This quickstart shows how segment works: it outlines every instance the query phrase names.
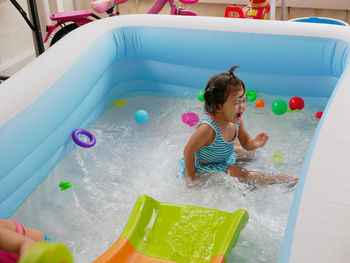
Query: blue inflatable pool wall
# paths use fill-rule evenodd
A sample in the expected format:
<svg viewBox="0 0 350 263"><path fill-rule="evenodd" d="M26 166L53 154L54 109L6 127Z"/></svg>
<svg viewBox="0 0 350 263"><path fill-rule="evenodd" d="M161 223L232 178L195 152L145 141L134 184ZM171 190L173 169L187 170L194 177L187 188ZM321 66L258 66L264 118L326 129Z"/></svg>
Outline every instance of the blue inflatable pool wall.
<svg viewBox="0 0 350 263"><path fill-rule="evenodd" d="M331 25L326 26L326 34L312 35L314 25L304 25L297 23L282 24L270 22L258 24L254 21L236 21L225 19L203 18L167 18L170 24L157 20L162 18L135 17L128 25L128 16L124 18L105 19L98 23L92 23L77 30L51 48L31 64L4 84L3 92L23 81L23 90L42 85L40 95L13 116L6 118L0 127L0 218L8 218L48 175L65 153L65 146L70 139L72 131L94 121L108 109L114 101L137 92L163 92L179 95L192 88L194 93L206 86L207 78L216 73L226 71L233 65L240 65L237 73L244 81L247 87L253 87L264 93L291 96L311 97L328 100L339 83L349 63L349 40L326 35L335 30ZM289 223L291 227L289 240L293 234L295 221ZM77 56L71 63L61 59L66 54L66 59ZM288 262L290 241L284 254ZM299 185L300 197L304 185ZM308 167L307 163L304 168L305 177ZM36 72L36 67L41 67L41 72ZM62 64L58 71L55 64ZM293 205L297 210L299 203Z"/></svg>

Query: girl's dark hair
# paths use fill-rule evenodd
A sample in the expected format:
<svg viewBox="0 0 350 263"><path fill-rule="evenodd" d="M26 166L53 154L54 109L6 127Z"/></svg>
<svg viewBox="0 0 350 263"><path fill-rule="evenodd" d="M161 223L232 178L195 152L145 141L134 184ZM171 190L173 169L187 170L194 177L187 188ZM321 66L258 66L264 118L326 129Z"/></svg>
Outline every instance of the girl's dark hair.
<svg viewBox="0 0 350 263"><path fill-rule="evenodd" d="M205 100L204 109L207 114L214 114L219 107L225 103L229 95L233 93L234 94L238 93L243 88L243 92L242 97L245 93L245 86L242 80L233 74L233 71L240 66L232 66L228 72L217 74L211 77L208 81L207 85L205 89L204 98Z"/></svg>

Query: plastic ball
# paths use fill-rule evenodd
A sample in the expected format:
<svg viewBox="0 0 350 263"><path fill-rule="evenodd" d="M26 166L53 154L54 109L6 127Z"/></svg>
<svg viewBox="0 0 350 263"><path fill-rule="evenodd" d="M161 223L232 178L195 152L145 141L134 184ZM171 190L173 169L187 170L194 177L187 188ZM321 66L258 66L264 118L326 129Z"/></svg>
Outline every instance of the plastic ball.
<svg viewBox="0 0 350 263"><path fill-rule="evenodd" d="M252 90L247 90L246 92L247 100L248 102L252 102L256 100L257 96L256 92Z"/></svg>
<svg viewBox="0 0 350 263"><path fill-rule="evenodd" d="M320 119L322 117L323 113L323 111L320 111L316 113L315 116L316 118Z"/></svg>
<svg viewBox="0 0 350 263"><path fill-rule="evenodd" d="M135 118L136 122L142 124L147 122L149 117L148 113L144 110L138 110L135 114Z"/></svg>
<svg viewBox="0 0 350 263"><path fill-rule="evenodd" d="M205 90L200 90L197 95L198 100L202 102L205 100L204 97Z"/></svg>
<svg viewBox="0 0 350 263"><path fill-rule="evenodd" d="M287 112L288 107L286 102L284 100L280 99L276 100L272 103L271 108L273 113L277 115L281 115Z"/></svg>
<svg viewBox="0 0 350 263"><path fill-rule="evenodd" d="M304 107L304 100L300 97L296 96L296 97L291 98L289 102L289 106L291 110L302 110Z"/></svg>

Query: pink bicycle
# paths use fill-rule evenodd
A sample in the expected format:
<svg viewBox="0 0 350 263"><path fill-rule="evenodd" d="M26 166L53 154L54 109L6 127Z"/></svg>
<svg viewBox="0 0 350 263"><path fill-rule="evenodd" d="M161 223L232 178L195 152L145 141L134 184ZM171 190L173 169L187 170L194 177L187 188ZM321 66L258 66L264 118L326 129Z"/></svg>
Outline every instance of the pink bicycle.
<svg viewBox="0 0 350 263"><path fill-rule="evenodd" d="M47 33L44 42L46 43L55 30L59 27L61 27L53 36L50 45L51 46L54 44L64 36L78 27L91 22L95 20L88 18L92 17L96 19L101 19L99 16L95 15L92 11L88 10L76 10L78 11L65 12L61 12L50 14L50 19L57 22L53 25L48 25L46 28ZM97 12L102 13L106 12L110 16L114 16L119 15L119 10L118 5L123 4L129 0L91 0L91 8ZM184 8L176 6L175 0L156 0L156 1L147 13L150 14L158 14L168 1L171 8L170 15L177 15L196 16L197 13L189 10L185 10ZM178 0L183 4L194 4L198 2L198 0Z"/></svg>

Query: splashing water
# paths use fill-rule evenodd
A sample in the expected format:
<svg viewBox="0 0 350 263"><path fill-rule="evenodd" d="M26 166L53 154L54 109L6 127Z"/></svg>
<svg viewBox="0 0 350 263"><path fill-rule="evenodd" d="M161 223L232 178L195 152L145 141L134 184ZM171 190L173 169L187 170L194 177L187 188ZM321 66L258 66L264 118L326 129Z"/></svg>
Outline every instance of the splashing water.
<svg viewBox="0 0 350 263"><path fill-rule="evenodd" d="M12 218L26 225L40 229L46 235L69 246L74 254L75 262L82 263L91 262L109 248L121 234L131 212L135 201L140 194L146 194L162 202L201 206L231 212L241 209L247 209L250 218L227 262L277 262L292 201L295 188L282 184L262 186L243 183L225 174L207 175L198 179L192 187L186 187L179 161L182 156L184 147L195 128L184 124L180 117L186 112L194 112L203 118L203 104L196 99L182 98L160 98L149 96L125 98L126 104L121 107L112 106L104 115L88 128L96 137L97 143L92 149L78 148L69 141L66 146L68 154L55 168L46 180L41 184L15 213ZM254 103L249 103L243 117L251 137L264 130L271 137L265 147L257 150L253 161L238 163L246 168L265 172L299 174L318 122L313 113L323 107L307 104L304 110L298 113L279 116L274 115L269 107L275 97L264 95L265 108L254 109ZM137 124L134 119L134 113L140 109L145 109L150 116L146 124ZM74 185L68 190L61 192L58 185L62 181L70 181ZM283 159L277 164L271 160L275 152L283 153ZM199 247L196 251L206 251ZM179 239L185 237L173 237Z"/></svg>

